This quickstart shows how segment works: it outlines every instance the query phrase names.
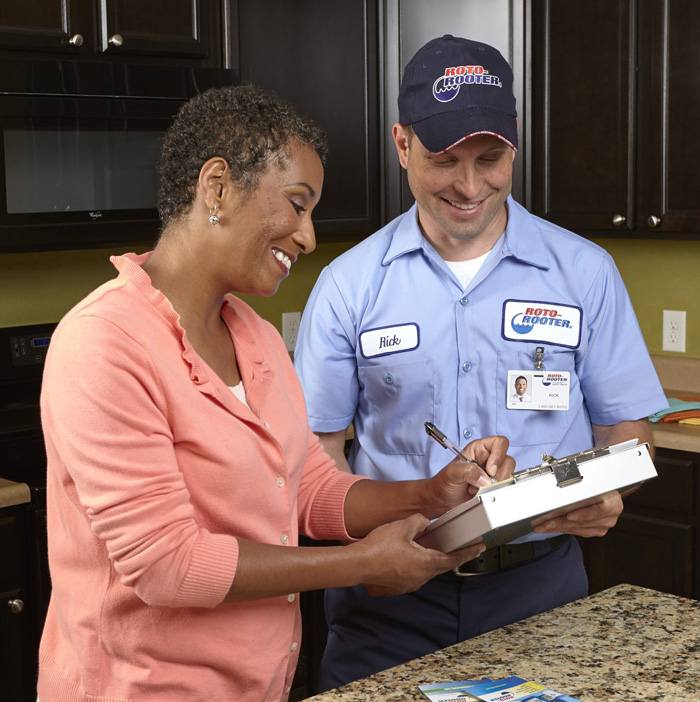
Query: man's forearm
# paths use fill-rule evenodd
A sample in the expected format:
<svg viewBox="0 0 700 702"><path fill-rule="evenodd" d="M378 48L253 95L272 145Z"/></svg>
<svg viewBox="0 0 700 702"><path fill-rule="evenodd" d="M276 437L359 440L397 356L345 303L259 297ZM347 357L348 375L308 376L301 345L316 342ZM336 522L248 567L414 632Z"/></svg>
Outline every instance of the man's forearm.
<svg viewBox="0 0 700 702"><path fill-rule="evenodd" d="M650 451L653 458L654 451L652 430L648 422L645 418L644 420L626 421L611 425L593 425L593 433L595 442L597 446L607 446L623 442L637 437L641 442L649 443Z"/></svg>

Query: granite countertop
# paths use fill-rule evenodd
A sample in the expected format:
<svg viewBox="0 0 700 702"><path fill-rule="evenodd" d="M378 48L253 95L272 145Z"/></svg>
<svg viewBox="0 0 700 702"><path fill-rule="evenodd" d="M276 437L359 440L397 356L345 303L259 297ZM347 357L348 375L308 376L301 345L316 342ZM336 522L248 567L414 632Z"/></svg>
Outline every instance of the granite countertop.
<svg viewBox="0 0 700 702"><path fill-rule="evenodd" d="M700 694L700 602L630 585L621 585L455 645L340 688L309 698L317 702L410 702L424 700L416 686L421 683L486 677L497 678L515 675L536 681L586 702L696 702Z"/></svg>
<svg viewBox="0 0 700 702"><path fill-rule="evenodd" d="M30 502L31 500L31 494L28 486L24 483L18 483L0 478L0 508L13 506Z"/></svg>

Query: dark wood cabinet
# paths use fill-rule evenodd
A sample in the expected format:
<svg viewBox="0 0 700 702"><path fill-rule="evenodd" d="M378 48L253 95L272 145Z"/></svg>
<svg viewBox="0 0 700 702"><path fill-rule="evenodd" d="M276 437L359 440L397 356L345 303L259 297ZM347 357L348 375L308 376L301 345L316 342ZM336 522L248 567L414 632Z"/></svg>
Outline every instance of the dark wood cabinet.
<svg viewBox="0 0 700 702"><path fill-rule="evenodd" d="M592 593L622 583L634 584L686 597L700 598L700 538L698 514L698 498L700 494L700 455L658 448L655 460L658 477L642 486L639 490L625 498L625 509L617 525L603 538L581 539Z"/></svg>
<svg viewBox="0 0 700 702"><path fill-rule="evenodd" d="M153 60L202 66L228 66L228 47L222 32L228 12L228 0L149 0L145 2L130 0L32 0L5 0L0 6L0 48L31 52L40 51L63 58L118 61Z"/></svg>
<svg viewBox="0 0 700 702"><path fill-rule="evenodd" d="M377 0L299 0L292 2L285 0L237 0L232 13L231 24L234 69L238 69L243 83L253 83L273 91L289 101L299 110L317 121L328 135L329 151L322 198L314 213L317 234L326 240L334 238L347 240L349 236L366 236L380 225L379 168L378 13Z"/></svg>
<svg viewBox="0 0 700 702"><path fill-rule="evenodd" d="M543 0L533 3L532 30L532 209L537 214L584 235L631 236L650 238L697 238L700 234L700 175L695 167L700 140L694 125L700 121L700 45L697 41L700 24L700 5L689 0L657 0L648 3L631 0Z"/></svg>
<svg viewBox="0 0 700 702"><path fill-rule="evenodd" d="M22 505L0 509L0 683L2 687L1 699L15 702L33 702L36 698L35 671L37 663L35 652L35 625L31 599L28 592L28 576L27 509Z"/></svg>

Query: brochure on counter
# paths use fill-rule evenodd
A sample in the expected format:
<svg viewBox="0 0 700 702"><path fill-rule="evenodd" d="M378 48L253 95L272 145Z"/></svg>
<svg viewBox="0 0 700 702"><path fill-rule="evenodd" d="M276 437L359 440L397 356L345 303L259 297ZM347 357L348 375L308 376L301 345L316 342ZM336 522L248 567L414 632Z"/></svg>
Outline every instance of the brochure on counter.
<svg viewBox="0 0 700 702"><path fill-rule="evenodd" d="M418 685L420 690L426 698L432 702L467 702L471 701L490 702L581 702L576 698L552 690L541 684L515 676L510 676L497 680L488 679L442 682Z"/></svg>

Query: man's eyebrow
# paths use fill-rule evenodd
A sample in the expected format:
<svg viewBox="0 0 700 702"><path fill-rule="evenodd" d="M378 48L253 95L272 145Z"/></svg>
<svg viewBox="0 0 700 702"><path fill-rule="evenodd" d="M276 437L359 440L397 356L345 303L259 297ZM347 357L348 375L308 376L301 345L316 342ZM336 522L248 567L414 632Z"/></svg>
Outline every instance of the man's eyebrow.
<svg viewBox="0 0 700 702"><path fill-rule="evenodd" d="M316 195L315 190L307 183L303 181L299 181L301 182L295 182L287 184L290 186L300 186L306 188L309 192L310 195L313 199Z"/></svg>

